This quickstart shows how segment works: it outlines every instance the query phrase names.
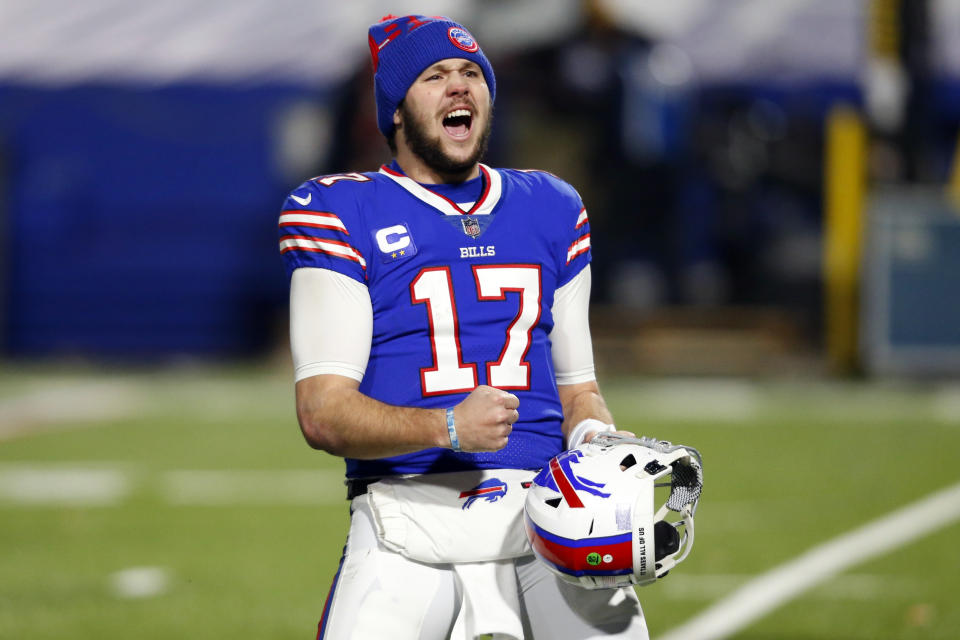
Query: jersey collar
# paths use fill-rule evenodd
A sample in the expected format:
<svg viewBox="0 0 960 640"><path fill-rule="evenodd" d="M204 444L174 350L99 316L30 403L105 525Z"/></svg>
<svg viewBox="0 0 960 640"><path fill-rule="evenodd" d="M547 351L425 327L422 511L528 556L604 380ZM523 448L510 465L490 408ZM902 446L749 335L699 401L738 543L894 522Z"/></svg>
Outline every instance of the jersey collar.
<svg viewBox="0 0 960 640"><path fill-rule="evenodd" d="M385 165L380 168L380 173L386 175L412 195L448 216L475 215L485 215L491 213L501 197L502 191L502 180L499 172L480 163L479 168L484 185L481 195L469 210L464 210L451 200L428 189L402 173Z"/></svg>

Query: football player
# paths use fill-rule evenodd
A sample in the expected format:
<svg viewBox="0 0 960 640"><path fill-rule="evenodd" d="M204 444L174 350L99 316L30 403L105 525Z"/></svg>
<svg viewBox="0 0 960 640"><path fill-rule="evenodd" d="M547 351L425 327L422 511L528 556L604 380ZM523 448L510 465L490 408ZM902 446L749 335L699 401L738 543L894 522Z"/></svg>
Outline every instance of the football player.
<svg viewBox="0 0 960 640"><path fill-rule="evenodd" d="M280 249L290 276L291 345L295 367L297 416L308 444L344 458L352 520L342 560L322 613L318 638L399 639L473 638L481 634L520 639L647 638L646 624L632 588L586 591L559 579L532 555L522 528L523 501L532 478L553 456L615 427L595 380L588 316L590 285L590 228L586 211L575 189L550 173L491 168L481 163L491 129L496 83L490 63L469 31L445 17L388 16L369 29L378 123L393 153L393 161L374 172L328 175L306 181L288 196L279 219Z"/></svg>

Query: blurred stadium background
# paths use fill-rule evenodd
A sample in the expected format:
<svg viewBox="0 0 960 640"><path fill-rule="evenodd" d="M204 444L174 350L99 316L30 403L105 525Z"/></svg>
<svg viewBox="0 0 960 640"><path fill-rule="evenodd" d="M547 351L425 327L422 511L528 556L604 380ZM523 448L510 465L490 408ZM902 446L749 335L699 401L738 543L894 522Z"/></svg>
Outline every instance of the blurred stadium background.
<svg viewBox="0 0 960 640"><path fill-rule="evenodd" d="M287 191L311 174L374 169L389 156L375 125L365 29L385 13L448 15L470 27L493 62L499 86L490 165L550 169L578 187L590 211L594 245L594 338L602 385L620 425L701 448L707 479L693 555L673 576L641 592L654 638L849 639L958 637L960 402L960 3L956 0L570 0L189 2L6 0L0 7L0 638L310 637L338 559L347 521L339 461L305 446L296 428L286 331L286 283L275 240L277 211Z"/></svg>

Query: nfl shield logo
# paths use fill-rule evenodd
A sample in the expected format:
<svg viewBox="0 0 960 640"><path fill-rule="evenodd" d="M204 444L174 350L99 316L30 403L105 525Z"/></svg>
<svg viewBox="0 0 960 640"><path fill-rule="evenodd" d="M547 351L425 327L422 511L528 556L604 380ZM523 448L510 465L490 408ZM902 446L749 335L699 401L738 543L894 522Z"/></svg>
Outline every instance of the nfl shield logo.
<svg viewBox="0 0 960 640"><path fill-rule="evenodd" d="M476 219L469 217L465 217L461 219L463 229L465 234L473 238L480 236L480 225Z"/></svg>

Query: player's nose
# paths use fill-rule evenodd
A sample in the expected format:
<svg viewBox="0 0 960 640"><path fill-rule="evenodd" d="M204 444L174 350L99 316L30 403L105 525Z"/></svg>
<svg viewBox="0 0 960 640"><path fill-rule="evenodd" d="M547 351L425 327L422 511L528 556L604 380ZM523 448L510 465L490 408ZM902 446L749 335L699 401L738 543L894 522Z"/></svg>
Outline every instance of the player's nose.
<svg viewBox="0 0 960 640"><path fill-rule="evenodd" d="M460 73L452 73L448 78L447 91L448 95L453 96L464 95L469 92L469 86L465 78Z"/></svg>

